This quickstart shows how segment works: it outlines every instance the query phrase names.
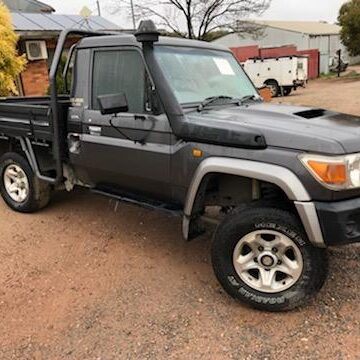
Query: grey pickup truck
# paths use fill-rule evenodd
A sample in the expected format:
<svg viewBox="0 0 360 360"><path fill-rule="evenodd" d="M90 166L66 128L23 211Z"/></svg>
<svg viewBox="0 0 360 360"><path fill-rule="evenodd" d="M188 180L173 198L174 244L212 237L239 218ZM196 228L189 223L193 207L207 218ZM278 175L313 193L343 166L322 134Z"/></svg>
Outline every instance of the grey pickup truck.
<svg viewBox="0 0 360 360"><path fill-rule="evenodd" d="M135 34L109 34L67 30L60 35L50 73L50 96L35 98L5 98L0 101L0 188L3 199L13 210L26 213L36 211L47 205L53 191L83 186L93 192L182 217L182 233L185 240L192 240L214 226L206 226L210 216L217 225L211 248L212 263L217 278L228 294L256 308L271 311L288 310L300 305L321 289L328 271L326 247L360 242L360 118L317 108L265 104L242 68L228 49L204 42L161 37L151 21L143 21ZM78 36L79 40L70 51L63 76L72 79L68 95L58 95L57 81L61 56L69 36Z"/></svg>

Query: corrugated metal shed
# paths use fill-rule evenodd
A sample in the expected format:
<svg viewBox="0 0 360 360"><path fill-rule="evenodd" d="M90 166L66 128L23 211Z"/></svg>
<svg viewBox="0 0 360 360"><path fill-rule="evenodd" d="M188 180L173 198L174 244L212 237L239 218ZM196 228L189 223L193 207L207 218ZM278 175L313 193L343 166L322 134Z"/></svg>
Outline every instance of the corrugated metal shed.
<svg viewBox="0 0 360 360"><path fill-rule="evenodd" d="M55 9L48 5L36 0L2 0L2 2L11 10L9 11L24 12L36 13L43 12L48 12L50 13L55 11Z"/></svg>
<svg viewBox="0 0 360 360"><path fill-rule="evenodd" d="M254 22L260 25L263 25L279 29L305 34L318 36L323 35L336 35L340 34L341 27L335 24L330 24L325 22L303 21L275 21L269 20L267 21L259 20Z"/></svg>
<svg viewBox="0 0 360 360"><path fill-rule="evenodd" d="M232 33L216 40L214 42L232 48L257 45L261 48L280 47L290 45L295 45L298 50L306 50L317 49L320 54L320 72L329 73L329 61L331 57L335 56L338 49L342 50L345 58L352 61L341 41L340 32L342 31L340 26L323 22L305 21L284 21L262 20L249 21L258 25L263 29L259 34L240 34Z"/></svg>
<svg viewBox="0 0 360 360"><path fill-rule="evenodd" d="M74 15L62 15L39 13L17 13L15 12L11 14L12 16L12 20L15 31L20 32L54 31L59 32L65 29L69 28L87 30L121 30L118 26L111 22L99 16L92 16L88 18L83 18L82 16Z"/></svg>

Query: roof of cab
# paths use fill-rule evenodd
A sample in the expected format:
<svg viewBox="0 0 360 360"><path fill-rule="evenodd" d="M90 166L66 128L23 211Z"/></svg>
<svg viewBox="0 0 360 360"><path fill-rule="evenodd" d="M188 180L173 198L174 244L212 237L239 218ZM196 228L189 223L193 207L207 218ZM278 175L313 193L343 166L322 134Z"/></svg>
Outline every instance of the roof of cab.
<svg viewBox="0 0 360 360"><path fill-rule="evenodd" d="M134 35L130 34L110 34L108 35L95 36L87 37L81 39L77 47L78 49L91 48L105 47L128 46L134 46L141 47L141 43L137 41ZM220 45L203 41L184 39L183 38L165 37L160 36L159 41L155 43L155 45L172 46L194 47L208 49L226 51L230 51L228 48Z"/></svg>

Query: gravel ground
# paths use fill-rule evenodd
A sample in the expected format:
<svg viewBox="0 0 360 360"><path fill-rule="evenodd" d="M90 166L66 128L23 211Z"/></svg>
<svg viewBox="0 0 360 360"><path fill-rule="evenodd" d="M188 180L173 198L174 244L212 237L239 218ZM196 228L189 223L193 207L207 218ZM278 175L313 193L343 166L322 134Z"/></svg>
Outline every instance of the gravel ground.
<svg viewBox="0 0 360 360"><path fill-rule="evenodd" d="M341 79L335 78L327 80L321 80L311 81L305 89L300 88L287 97L274 99L274 102L279 102L312 106L330 109L342 112L356 115L360 115L360 77L339 78ZM356 72L360 75L360 66L354 66L349 68L347 73Z"/></svg>
<svg viewBox="0 0 360 360"><path fill-rule="evenodd" d="M273 314L256 311L235 302L222 291L212 272L209 255L210 234L190 243L182 242L180 220L124 204L119 204L83 191L57 194L48 208L37 214L23 215L10 211L0 200L0 359L89 359L277 359L360 359L360 247L356 245L330 250L330 276L322 291L308 306L288 313ZM287 98L277 100L331 108L360 115L360 81L338 80L320 80L311 83L307 89L299 91Z"/></svg>

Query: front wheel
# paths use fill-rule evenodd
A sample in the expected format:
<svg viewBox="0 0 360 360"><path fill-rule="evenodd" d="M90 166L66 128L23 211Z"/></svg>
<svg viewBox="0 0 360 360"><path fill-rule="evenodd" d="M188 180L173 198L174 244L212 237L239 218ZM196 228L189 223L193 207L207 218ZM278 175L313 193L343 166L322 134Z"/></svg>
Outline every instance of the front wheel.
<svg viewBox="0 0 360 360"><path fill-rule="evenodd" d="M0 160L0 191L4 200L10 208L16 211L26 213L34 212L46 206L50 199L50 185L36 177L29 164L24 157L17 153L10 152L3 155Z"/></svg>
<svg viewBox="0 0 360 360"><path fill-rule="evenodd" d="M273 208L266 208L256 207L236 212L226 217L217 229L212 246L212 262L216 276L226 292L236 299L246 303L258 309L269 311L282 311L292 309L302 304L319 291L324 283L327 273L327 258L325 250L313 247L309 242L296 216L289 212Z"/></svg>

